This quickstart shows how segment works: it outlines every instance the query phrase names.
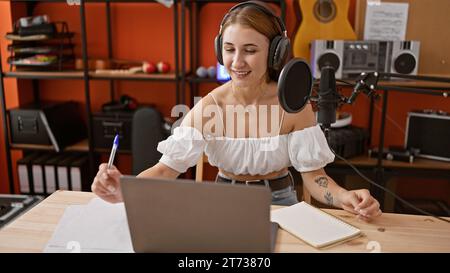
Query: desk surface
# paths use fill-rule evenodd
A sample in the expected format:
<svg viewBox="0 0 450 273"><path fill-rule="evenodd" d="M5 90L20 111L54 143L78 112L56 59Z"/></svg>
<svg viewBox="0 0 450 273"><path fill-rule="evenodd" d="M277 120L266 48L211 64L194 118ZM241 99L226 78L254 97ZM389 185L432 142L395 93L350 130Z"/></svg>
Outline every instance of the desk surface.
<svg viewBox="0 0 450 273"><path fill-rule="evenodd" d="M342 210L326 209L324 210L361 229L364 235L358 238L327 249L319 250L308 245L285 231L280 229L277 237L276 252L371 252L377 250L384 252L450 252L450 224L425 216L406 215L386 213L371 223L360 222L352 215ZM0 252L42 252L47 242L51 237L67 206L77 204L87 204L95 195L87 192L57 191L39 204L0 230Z"/></svg>

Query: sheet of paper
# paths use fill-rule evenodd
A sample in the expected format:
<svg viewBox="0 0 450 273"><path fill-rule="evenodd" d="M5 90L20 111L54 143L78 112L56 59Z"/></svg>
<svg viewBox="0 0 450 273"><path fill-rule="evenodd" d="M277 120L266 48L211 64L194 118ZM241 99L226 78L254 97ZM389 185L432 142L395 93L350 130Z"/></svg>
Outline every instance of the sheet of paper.
<svg viewBox="0 0 450 273"><path fill-rule="evenodd" d="M170 8L173 4L173 0L158 0L156 1L162 4L168 8Z"/></svg>
<svg viewBox="0 0 450 273"><path fill-rule="evenodd" d="M98 198L95 198L86 205L74 205L67 207L52 237L45 247L44 252L79 252L83 253L88 252L133 252L128 226L124 204L123 203L115 204L108 203Z"/></svg>
<svg viewBox="0 0 450 273"><path fill-rule="evenodd" d="M407 24L409 3L386 3L379 1L368 1L367 4L365 21L364 36L364 40L405 40Z"/></svg>

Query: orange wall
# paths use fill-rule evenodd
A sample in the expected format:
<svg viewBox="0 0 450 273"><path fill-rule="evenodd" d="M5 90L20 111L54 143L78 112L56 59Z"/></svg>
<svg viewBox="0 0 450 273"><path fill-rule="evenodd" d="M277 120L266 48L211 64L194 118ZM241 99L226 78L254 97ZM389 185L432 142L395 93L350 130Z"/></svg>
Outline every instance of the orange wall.
<svg viewBox="0 0 450 273"><path fill-rule="evenodd" d="M6 33L12 31L12 21L13 13L11 10L11 2L1 1L0 4L0 34L2 38L0 40L0 51L2 58L2 66L6 71L7 65L6 58L2 56L7 56L7 41L3 38ZM5 152L4 127L0 128L0 192L9 192L9 183L7 179L6 150ZM18 89L18 84L17 80L9 78L10 79L4 79L5 99L8 107L15 107L19 105L20 95L17 91ZM21 157L21 152L17 151L11 152L12 162L15 163L17 159ZM3 125L3 115L0 116L0 121ZM15 171L13 175L16 175Z"/></svg>
<svg viewBox="0 0 450 273"><path fill-rule="evenodd" d="M112 4L112 33L114 57L121 59L144 60L156 62L160 60L168 61L174 67L173 11L155 3L141 3L125 4ZM407 94L391 93L388 106L388 119L386 127L386 145L403 144L406 114L409 110L419 108L438 108L450 112L450 105L435 97ZM118 95L125 94L138 98L140 103L153 103L167 117L175 101L174 83L130 82L120 82L116 84ZM206 5L200 12L200 65L207 66L216 64L213 46L213 40L218 30L218 26L223 16L233 4L222 4L217 3ZM89 3L87 7L88 53L91 58L107 58L106 19L104 5L97 3ZM61 3L40 3L36 6L34 14L48 14L53 21L67 21L70 29L76 33L74 40L77 57L81 57L81 46L79 8ZM40 80L41 99L63 100L72 99L84 103L84 82L80 80ZM6 66L6 49L7 41L3 38L5 33L10 30L12 19L24 14L24 7L14 3L11 13L11 3L0 1L0 41L4 70ZM27 81L19 81L21 92L17 92L17 79L5 79L8 109L15 106L20 102L28 100L28 93ZM342 109L353 113L354 125L367 127L368 122L369 104L367 98L362 94L353 106L346 106ZM107 81L90 81L90 91L93 111L98 111L103 103L109 101L109 89ZM294 37L295 17L293 6L294 1L287 1L287 13L286 24L289 36ZM0 173L6 173L3 127L0 130ZM131 169L130 155L121 155L118 160L119 168L125 173L129 173ZM447 198L450 194L450 186L444 182L434 187L437 193ZM374 133L378 131L382 104L378 103L376 113ZM203 84L200 89L202 96L213 88L216 84ZM355 0L352 0L348 18L353 22L355 15ZM206 179L215 179L215 168L207 167ZM5 192L7 183L4 174L0 186L0 192ZM373 137L373 145L378 143L378 132Z"/></svg>

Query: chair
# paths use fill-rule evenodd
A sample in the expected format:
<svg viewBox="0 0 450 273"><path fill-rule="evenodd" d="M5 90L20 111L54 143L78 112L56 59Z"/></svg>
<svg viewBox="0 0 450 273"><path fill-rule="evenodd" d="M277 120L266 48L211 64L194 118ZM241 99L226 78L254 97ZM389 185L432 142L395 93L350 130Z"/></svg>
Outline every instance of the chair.
<svg viewBox="0 0 450 273"><path fill-rule="evenodd" d="M131 143L132 157L132 172L135 176L142 171L156 164L162 156L156 149L159 142L163 140L167 137L163 128L163 121L164 121L160 112L154 108L150 107L142 107L134 112L132 123L132 139Z"/></svg>
<svg viewBox="0 0 450 273"><path fill-rule="evenodd" d="M196 182L201 183L203 180L203 168L205 163L209 163L208 162L207 158L204 153L202 153L202 155L199 159L196 165L196 169L195 180ZM304 182L302 187L303 191L302 200L309 204L311 204L311 195L304 184Z"/></svg>
<svg viewBox="0 0 450 273"><path fill-rule="evenodd" d="M202 182L203 180L203 167L204 163L208 163L207 158L203 152L197 163L196 168L195 181L198 182Z"/></svg>

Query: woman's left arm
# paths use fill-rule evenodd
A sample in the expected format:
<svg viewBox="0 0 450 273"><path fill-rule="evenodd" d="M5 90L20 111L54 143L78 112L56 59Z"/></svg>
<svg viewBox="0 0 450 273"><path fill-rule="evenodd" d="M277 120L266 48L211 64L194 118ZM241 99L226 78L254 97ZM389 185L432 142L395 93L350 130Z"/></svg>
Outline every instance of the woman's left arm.
<svg viewBox="0 0 450 273"><path fill-rule="evenodd" d="M322 168L317 170L308 172L301 172L303 182L310 193L318 201L328 205L343 209L357 215L361 219L367 221L373 218L381 215L381 211L379 207L380 206L378 201L370 195L369 191L365 189L353 190L349 191L339 186L332 178L328 176Z"/></svg>
<svg viewBox="0 0 450 273"><path fill-rule="evenodd" d="M348 191L341 187L330 177L326 174L323 168L321 168L313 171L301 172L302 178L306 187L315 199L325 204L346 210L357 215L361 219L367 221L382 214L379 208L379 202L371 196L368 190L364 189ZM295 114L287 115L288 118L293 125L293 131L301 130L305 128L311 127L316 125L316 117L313 111L311 104L307 104L302 111ZM327 145L324 137L321 143L325 143L322 145ZM297 145L297 148L302 146Z"/></svg>

